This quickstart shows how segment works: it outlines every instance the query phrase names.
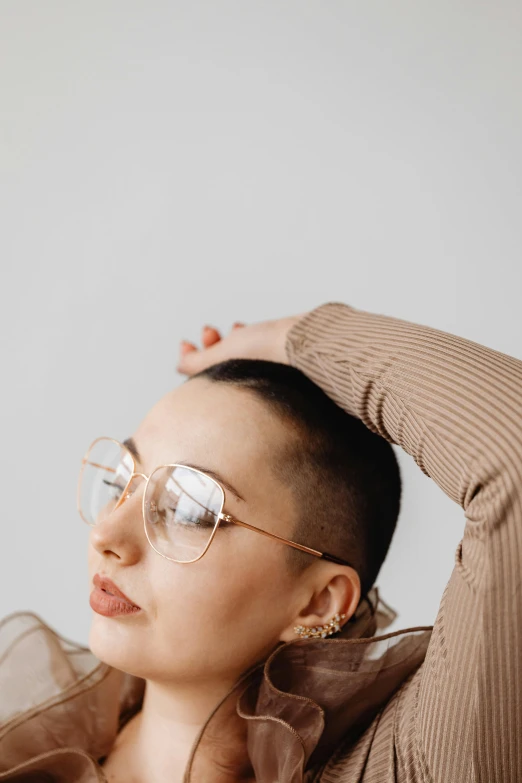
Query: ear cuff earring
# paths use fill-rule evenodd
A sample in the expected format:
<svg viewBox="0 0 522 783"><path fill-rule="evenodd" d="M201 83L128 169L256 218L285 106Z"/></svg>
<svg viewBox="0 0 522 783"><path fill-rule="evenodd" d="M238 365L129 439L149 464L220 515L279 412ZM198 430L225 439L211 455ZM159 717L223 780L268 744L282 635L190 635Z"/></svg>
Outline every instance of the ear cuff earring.
<svg viewBox="0 0 522 783"><path fill-rule="evenodd" d="M342 613L341 614L337 613L327 624L311 627L302 626L302 625L294 627L294 631L303 638L324 638L340 631L341 630L340 621L346 617L346 615Z"/></svg>

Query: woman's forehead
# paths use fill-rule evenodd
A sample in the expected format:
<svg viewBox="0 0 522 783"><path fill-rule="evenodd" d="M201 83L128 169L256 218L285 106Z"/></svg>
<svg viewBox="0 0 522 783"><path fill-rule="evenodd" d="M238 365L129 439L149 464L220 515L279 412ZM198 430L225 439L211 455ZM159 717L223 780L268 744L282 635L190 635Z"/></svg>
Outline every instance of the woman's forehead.
<svg viewBox="0 0 522 783"><path fill-rule="evenodd" d="M240 475L248 474L266 464L265 474L271 475L269 463L279 449L288 443L290 434L280 418L261 400L247 390L223 383L218 383L199 378L191 380L172 390L159 400L144 418L134 434L134 440L142 456L144 471L166 462L191 462L204 460L212 469L227 468Z"/></svg>
<svg viewBox="0 0 522 783"><path fill-rule="evenodd" d="M248 390L199 378L190 380L166 394L149 412L132 436L144 463L138 468L148 475L158 465L176 463L202 468L221 477L234 491L224 490L229 512L266 530L281 535L288 535L294 528L297 512L294 492L286 480L281 479L280 461L283 454L290 452L288 445L295 436L278 415L265 403Z"/></svg>

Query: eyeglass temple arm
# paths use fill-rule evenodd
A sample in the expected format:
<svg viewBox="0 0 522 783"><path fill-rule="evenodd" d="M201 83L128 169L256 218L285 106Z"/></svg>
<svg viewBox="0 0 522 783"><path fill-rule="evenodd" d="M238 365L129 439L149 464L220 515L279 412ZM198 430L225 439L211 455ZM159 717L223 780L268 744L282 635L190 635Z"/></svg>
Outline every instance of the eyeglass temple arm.
<svg viewBox="0 0 522 783"><path fill-rule="evenodd" d="M325 552L321 554L321 558L331 562L333 562L337 564L353 567L352 564L345 560Z"/></svg>
<svg viewBox="0 0 522 783"><path fill-rule="evenodd" d="M225 521L241 526L282 542L308 554L342 565L352 566L346 561L329 554L321 552L312 548L302 545L275 534L241 521L230 515L221 513L219 517Z"/></svg>

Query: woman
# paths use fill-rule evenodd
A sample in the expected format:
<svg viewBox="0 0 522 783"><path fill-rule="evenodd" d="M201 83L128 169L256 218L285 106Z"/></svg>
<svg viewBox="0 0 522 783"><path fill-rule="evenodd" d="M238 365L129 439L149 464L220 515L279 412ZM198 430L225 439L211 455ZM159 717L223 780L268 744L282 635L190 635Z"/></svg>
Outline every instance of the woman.
<svg viewBox="0 0 522 783"><path fill-rule="evenodd" d="M65 640L31 613L15 613L4 620L0 630L2 712L0 716L0 780L195 782L199 783L333 781L518 781L522 779L521 713L522 607L522 361L442 331L331 302L299 317L235 328L227 338L207 329L201 350L184 343L179 368L190 379L160 400L125 444L97 439L83 461L79 511L90 527L89 566L93 619L88 650ZM392 442L406 449L423 471L466 511L466 526L434 625L382 633L395 615L379 598L374 582L389 544L398 512L400 485L391 455Z"/></svg>

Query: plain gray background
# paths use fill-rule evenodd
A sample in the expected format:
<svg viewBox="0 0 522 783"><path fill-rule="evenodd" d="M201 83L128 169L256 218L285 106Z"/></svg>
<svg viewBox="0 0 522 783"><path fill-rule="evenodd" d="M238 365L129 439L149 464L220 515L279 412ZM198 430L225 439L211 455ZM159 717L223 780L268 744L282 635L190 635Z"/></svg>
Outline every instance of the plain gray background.
<svg viewBox="0 0 522 783"><path fill-rule="evenodd" d="M179 339L197 339L204 322L228 330L234 320L254 321L302 312L332 299L448 331L522 358L521 265L522 6L515 2L275 2L78 1L3 0L0 27L2 338L0 617L15 610L33 610L63 634L86 644L91 616L86 556L89 529L76 513L75 492L80 459L91 440L102 433L122 439L131 433L152 404L181 378L175 372ZM391 629L433 623L464 527L464 513L398 449L404 482L403 508L391 550L377 582L385 599L400 613Z"/></svg>

